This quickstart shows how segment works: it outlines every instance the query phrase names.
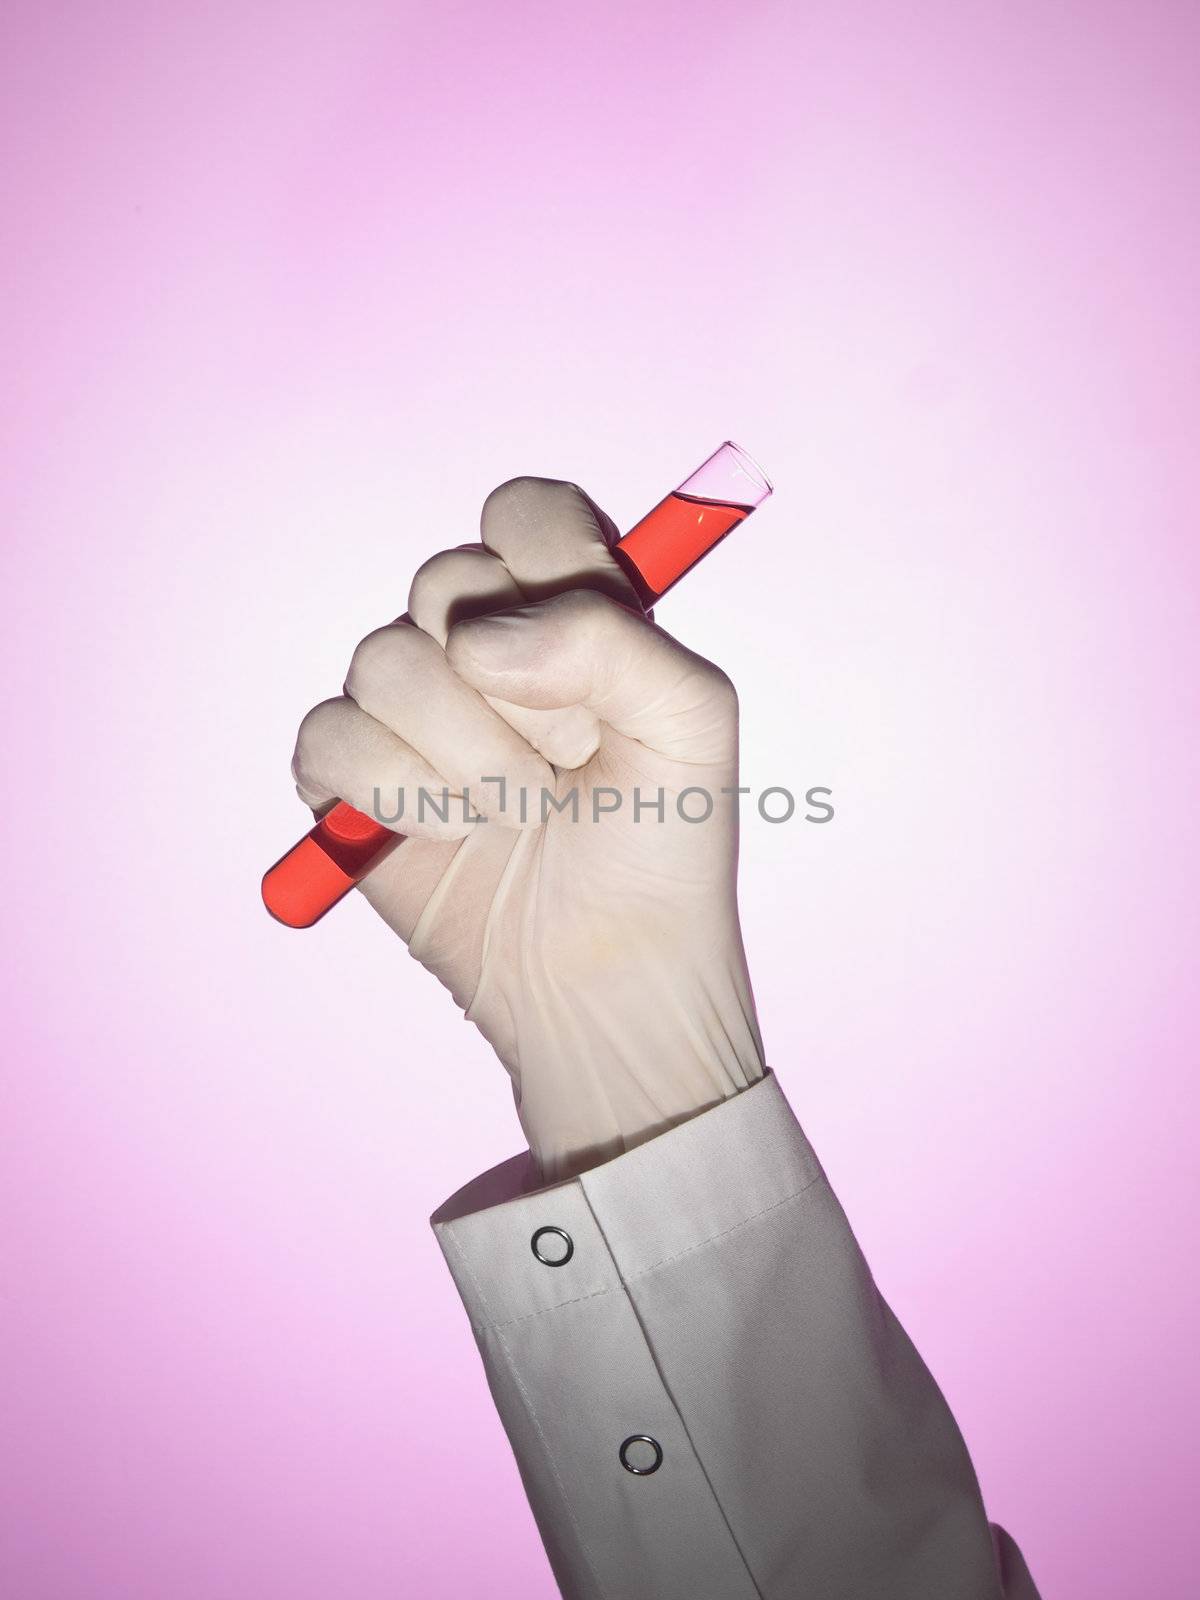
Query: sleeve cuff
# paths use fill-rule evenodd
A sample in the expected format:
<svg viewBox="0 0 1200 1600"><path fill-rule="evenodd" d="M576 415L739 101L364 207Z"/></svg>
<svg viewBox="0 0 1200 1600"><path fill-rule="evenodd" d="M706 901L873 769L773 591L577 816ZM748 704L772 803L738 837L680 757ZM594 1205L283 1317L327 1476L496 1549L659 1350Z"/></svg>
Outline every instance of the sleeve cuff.
<svg viewBox="0 0 1200 1600"><path fill-rule="evenodd" d="M510 1159L473 1180L444 1203L429 1219L475 1328L496 1327L589 1296L603 1294L729 1232L787 1202L822 1176L820 1165L774 1075L769 1069L761 1080L709 1110L570 1180L530 1191L535 1172L528 1153ZM571 1241L571 1260L551 1272L532 1250L533 1234L545 1227L561 1229Z"/></svg>
<svg viewBox="0 0 1200 1600"><path fill-rule="evenodd" d="M1016 1596L1033 1590L1000 1587L996 1554L969 1456L945 1399L875 1286L839 1205L772 1072L753 1086L649 1141L567 1181L528 1191L532 1163L518 1158L474 1181L430 1219L469 1315L547 1552L566 1600L653 1594L657 1600L787 1600L799 1594L925 1599L928 1595ZM628 1460L629 1447L657 1452L657 1460Z"/></svg>

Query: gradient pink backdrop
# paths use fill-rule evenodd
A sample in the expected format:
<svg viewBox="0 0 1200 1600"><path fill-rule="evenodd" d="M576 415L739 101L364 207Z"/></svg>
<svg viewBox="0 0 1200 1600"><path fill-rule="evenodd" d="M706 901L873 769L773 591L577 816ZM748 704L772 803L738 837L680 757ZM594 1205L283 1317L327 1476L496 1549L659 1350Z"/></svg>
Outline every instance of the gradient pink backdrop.
<svg viewBox="0 0 1200 1600"><path fill-rule="evenodd" d="M1200 18L1191 3L643 4L18 4L4 7L4 563L7 792L0 1589L15 1600L316 1600L555 1593L462 1313L425 1218L453 1188L520 1145L505 1078L445 998L356 900L307 936L282 931L258 905L259 873L306 824L286 771L300 713L338 688L354 640L403 606L410 570L434 548L472 537L485 491L518 471L577 478L626 525L726 435L758 453L778 483L770 508L663 607L662 621L731 669L745 702L745 782L835 789L834 824L747 827L742 888L746 929L768 1052L836 1184L883 1288L938 1376L969 1439L991 1512L1019 1537L1048 1600L1182 1600L1195 1593L1195 1121L1198 743L1197 475Z"/></svg>

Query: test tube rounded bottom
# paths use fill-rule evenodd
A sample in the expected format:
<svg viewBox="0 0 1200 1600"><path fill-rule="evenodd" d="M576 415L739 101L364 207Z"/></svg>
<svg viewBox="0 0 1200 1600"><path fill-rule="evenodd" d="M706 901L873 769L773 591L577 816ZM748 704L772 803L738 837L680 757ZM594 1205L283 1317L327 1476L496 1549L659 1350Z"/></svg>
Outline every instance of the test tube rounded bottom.
<svg viewBox="0 0 1200 1600"><path fill-rule="evenodd" d="M295 928L310 927L405 838L340 800L312 830L267 871L262 881L262 896L269 913L284 925Z"/></svg>

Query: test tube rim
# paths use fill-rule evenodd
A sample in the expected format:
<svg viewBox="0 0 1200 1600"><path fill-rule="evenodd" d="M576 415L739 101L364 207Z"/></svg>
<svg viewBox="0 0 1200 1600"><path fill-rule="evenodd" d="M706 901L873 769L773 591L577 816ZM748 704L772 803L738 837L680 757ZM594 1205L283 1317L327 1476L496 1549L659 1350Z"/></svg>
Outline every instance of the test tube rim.
<svg viewBox="0 0 1200 1600"><path fill-rule="evenodd" d="M721 449L727 448L733 451L740 461L750 468L765 489L764 499L768 497L774 493L774 486L771 480L759 462L749 452L731 439L726 439L715 454L719 454Z"/></svg>

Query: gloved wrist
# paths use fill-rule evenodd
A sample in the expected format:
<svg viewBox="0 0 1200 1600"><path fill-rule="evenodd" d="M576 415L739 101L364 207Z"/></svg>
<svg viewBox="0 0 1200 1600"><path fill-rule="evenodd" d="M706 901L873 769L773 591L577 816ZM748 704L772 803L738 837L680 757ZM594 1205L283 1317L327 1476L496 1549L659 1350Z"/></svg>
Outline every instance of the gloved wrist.
<svg viewBox="0 0 1200 1600"><path fill-rule="evenodd" d="M680 1040L678 1051L669 1058L670 1093L663 1095L663 1060L647 1063L643 1071L630 1073L631 1062L607 1060L600 1065L609 1089L593 1121L581 1105L579 1119L568 1126L551 1129L539 1126L530 1134L530 1155L538 1184L558 1182L594 1168L711 1109L762 1079L766 1070L759 1045L749 1035L737 1045L731 1040L732 1053L728 1059L694 1056L690 1044ZM617 1080L632 1086L621 1096L614 1097L610 1087ZM665 1103L652 1106L648 1084Z"/></svg>
<svg viewBox="0 0 1200 1600"><path fill-rule="evenodd" d="M732 874L699 890L704 915L682 916L676 903L656 916L652 906L632 907L615 930L596 922L594 907L582 906L576 918L567 914L568 901L553 894L554 866L545 860L546 837L534 831L516 837L494 897L486 951L473 995L464 998L467 1019L478 1024L509 1073L519 1118L542 1181L556 1181L618 1155L759 1081L764 1072L764 1053L736 916L722 902L733 899ZM560 909L558 926L549 938L536 937L527 884L536 880Z"/></svg>

